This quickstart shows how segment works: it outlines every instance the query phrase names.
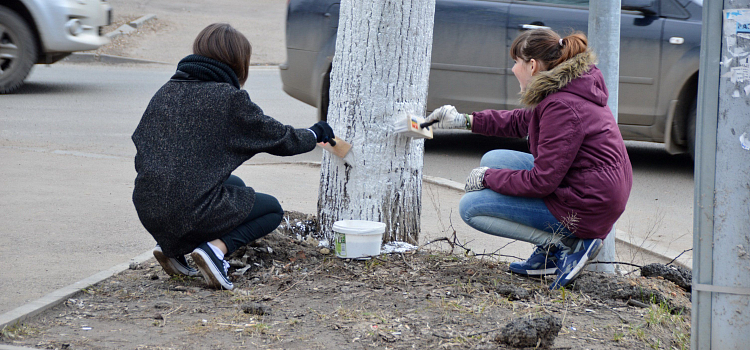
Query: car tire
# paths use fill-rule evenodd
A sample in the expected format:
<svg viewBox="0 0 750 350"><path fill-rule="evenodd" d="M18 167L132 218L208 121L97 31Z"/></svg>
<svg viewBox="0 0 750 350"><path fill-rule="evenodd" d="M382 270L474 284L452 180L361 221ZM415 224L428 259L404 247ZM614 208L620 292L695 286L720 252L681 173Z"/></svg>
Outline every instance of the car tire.
<svg viewBox="0 0 750 350"><path fill-rule="evenodd" d="M693 160L695 160L696 134L696 126L697 104L697 100L694 100L691 106L687 116L686 135L687 149L689 153Z"/></svg>
<svg viewBox="0 0 750 350"><path fill-rule="evenodd" d="M0 94L5 94L10 93L18 89L23 83L37 59L37 49L33 34L27 23L13 11L5 7L0 6L0 73Z"/></svg>

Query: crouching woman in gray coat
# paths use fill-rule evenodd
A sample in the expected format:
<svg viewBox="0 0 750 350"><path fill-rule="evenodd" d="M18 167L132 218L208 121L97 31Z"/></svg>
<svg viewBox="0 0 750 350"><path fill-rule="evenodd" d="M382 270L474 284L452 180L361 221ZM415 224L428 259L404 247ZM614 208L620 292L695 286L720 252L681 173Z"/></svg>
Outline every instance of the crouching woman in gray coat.
<svg viewBox="0 0 750 350"><path fill-rule="evenodd" d="M181 60L174 75L153 97L132 137L137 150L135 165L137 173L133 195L133 201L142 224L157 242L154 255L166 272L171 275L197 275L198 271L189 266L184 256L189 253L207 283L214 288L232 289L233 285L227 276L228 264L223 258L238 248L269 233L277 227L282 219L283 211L277 200L269 195L256 192L231 172L260 151L284 157L312 151L317 142L327 142L335 136L326 122L320 122L308 129L296 129L265 115L241 87L247 79L251 48L247 38L228 24L211 24L200 33L193 44L193 54Z"/></svg>

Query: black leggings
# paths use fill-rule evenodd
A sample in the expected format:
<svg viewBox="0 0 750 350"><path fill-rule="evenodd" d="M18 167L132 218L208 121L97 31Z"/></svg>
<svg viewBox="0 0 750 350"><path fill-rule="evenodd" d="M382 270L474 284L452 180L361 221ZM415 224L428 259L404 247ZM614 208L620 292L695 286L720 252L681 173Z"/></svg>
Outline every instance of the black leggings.
<svg viewBox="0 0 750 350"><path fill-rule="evenodd" d="M242 246L252 241L260 238L271 232L279 226L283 217L283 211L277 199L272 196L265 194L256 192L256 196L254 204L246 219L237 227L227 234L220 238L225 244L227 248L227 256ZM223 183L226 185L246 187L244 183L238 176L232 175Z"/></svg>

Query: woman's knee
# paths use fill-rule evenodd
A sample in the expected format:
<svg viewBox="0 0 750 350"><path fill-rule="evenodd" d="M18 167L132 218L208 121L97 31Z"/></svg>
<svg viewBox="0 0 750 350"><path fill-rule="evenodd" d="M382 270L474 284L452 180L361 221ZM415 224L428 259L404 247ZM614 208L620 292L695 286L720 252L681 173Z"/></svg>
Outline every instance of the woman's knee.
<svg viewBox="0 0 750 350"><path fill-rule="evenodd" d="M464 222L468 223L473 215L472 210L476 202L476 192L468 192L460 199L459 204L459 214Z"/></svg>
<svg viewBox="0 0 750 350"><path fill-rule="evenodd" d="M261 215L265 216L268 221L277 224L274 226L278 226L283 218L284 211L279 202L276 198L270 195L265 194L261 193L256 193L256 198L254 208L258 208L262 211Z"/></svg>
<svg viewBox="0 0 750 350"><path fill-rule="evenodd" d="M502 149L490 151L484 154L480 162L480 166L501 169L530 170L533 166L533 155L526 153L517 151Z"/></svg>
<svg viewBox="0 0 750 350"><path fill-rule="evenodd" d="M234 175L230 175L228 179L224 182L224 185L228 185L240 187L246 187L244 181L239 178L240 177Z"/></svg>
<svg viewBox="0 0 750 350"><path fill-rule="evenodd" d="M256 192L255 197L254 208L260 209L265 213L282 213L283 215L283 210L278 200L274 197L270 195L262 193Z"/></svg>

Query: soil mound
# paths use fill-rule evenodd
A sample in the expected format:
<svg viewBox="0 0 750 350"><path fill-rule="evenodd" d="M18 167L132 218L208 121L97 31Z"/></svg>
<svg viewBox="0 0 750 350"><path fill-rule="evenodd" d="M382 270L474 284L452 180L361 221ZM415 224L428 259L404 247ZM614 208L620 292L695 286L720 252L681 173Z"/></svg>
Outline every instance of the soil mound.
<svg viewBox="0 0 750 350"><path fill-rule="evenodd" d="M550 346L574 349L650 349L656 347L689 347L689 302L683 290L665 279L639 277L627 278L588 272L583 274L571 289L555 291L547 289L551 280L526 278L509 273L507 263L423 249L407 253L385 254L373 259L360 261L337 258L311 238L309 217L292 214L289 224L301 231L296 232L284 227L231 255L234 291L209 290L201 277L168 277L154 260L138 265L79 293L60 305L30 319L2 330L0 343L54 349L227 349L250 348L297 349L493 349L511 346ZM645 308L628 305L630 299L639 299Z"/></svg>

